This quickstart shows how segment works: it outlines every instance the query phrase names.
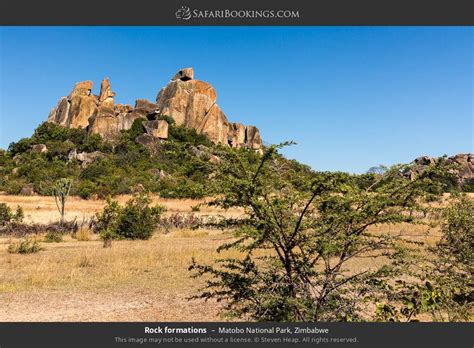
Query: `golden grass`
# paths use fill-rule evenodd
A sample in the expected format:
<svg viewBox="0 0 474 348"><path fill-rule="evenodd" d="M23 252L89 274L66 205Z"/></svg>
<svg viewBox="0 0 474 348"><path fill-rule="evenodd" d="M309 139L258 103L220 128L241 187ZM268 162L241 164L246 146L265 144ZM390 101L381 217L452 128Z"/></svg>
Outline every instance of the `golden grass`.
<svg viewBox="0 0 474 348"><path fill-rule="evenodd" d="M103 248L101 239L86 229L78 231L75 237L65 236L62 243L41 243L43 250L35 254L26 255L8 254L7 249L9 244L19 239L0 236L0 321L214 321L223 319L218 314L220 304L213 301L189 300L190 296L196 295L205 280L192 278L188 268L193 257L200 263L211 264L219 257L238 256L237 251L228 251L222 255L216 254L216 247L233 239L230 234L214 230L173 229L167 234L157 233L149 241L114 241L111 248ZM44 222L57 220L54 202L51 197L34 197L0 196L0 200L15 208L18 203L24 208L29 221ZM388 226L372 226L370 232L399 235L408 240L423 242L427 245L432 245L439 239L440 231L423 226L413 226L404 223ZM102 208L104 201L97 200L87 201L72 197L68 203L68 219L83 216L90 216ZM203 201L189 200L166 200L155 197L155 202L165 205L169 212L191 212L193 206ZM386 261L383 257L352 259L349 265L350 271L355 272L381 265ZM238 210L227 212L203 206L199 214L236 216L243 213ZM122 204L130 197L121 196L119 200Z"/></svg>
<svg viewBox="0 0 474 348"><path fill-rule="evenodd" d="M92 238L92 233L90 229L86 227L82 226L81 226L75 234L74 236L77 241L90 241Z"/></svg>
<svg viewBox="0 0 474 348"><path fill-rule="evenodd" d="M11 320L64 320L63 314L68 311L68 306L84 301L80 298L87 297L89 302L82 303L85 307L67 315L73 320L219 320L216 304L212 302L188 301L187 298L197 293L198 288L203 285L203 280L191 278L188 269L192 256L204 263L212 263L217 256L215 249L231 236L222 232L198 230L176 230L167 235L158 234L148 241L114 241L111 248L103 248L100 240L80 242L68 237L61 243L42 243L43 250L33 255L11 255L6 251L10 238L0 238L0 303L8 303L11 312L0 308L0 321ZM106 304L110 307L106 315L93 315L87 311L92 307ZM120 317L115 317L123 304L126 308L133 301L135 307ZM61 296L69 295L64 303L55 303L54 294ZM192 309L192 313L187 309L182 312L189 302ZM46 307L40 312L36 306ZM227 257L237 253L228 252ZM109 300L101 299L103 295Z"/></svg>
<svg viewBox="0 0 474 348"><path fill-rule="evenodd" d="M43 196L20 196L0 195L0 202L5 203L13 209L19 205L24 209L25 217L25 222L40 223L45 224L59 221L59 215L53 197ZM190 199L167 199L156 196L152 196L153 203L163 205L167 210L165 215L177 213L192 213L196 215L222 215L228 217L238 217L242 215L243 211L239 209L222 210L215 207L210 207L205 204L209 199L194 200ZM105 205L105 200L85 200L78 197L69 197L66 204L66 208L65 219L69 221L75 220L79 222L90 218L103 209ZM132 197L129 195L123 195L113 198L121 204L123 204ZM201 207L198 212L192 210L193 205Z"/></svg>
<svg viewBox="0 0 474 348"><path fill-rule="evenodd" d="M238 251L227 251L221 255L215 251L218 246L233 239L231 234L214 230L204 230L176 229L167 234L157 233L149 241L114 241L111 248L103 248L100 239L94 234L89 242L81 242L66 235L62 243L41 243L43 250L35 254L27 255L9 254L6 249L13 238L0 237L0 302L7 304L0 309L0 321L22 320L57 321L209 321L224 320L218 314L219 304L213 301L189 300L190 296L196 295L205 280L192 278L188 268L193 257L200 263L211 264L219 257L239 257ZM411 232L405 237L433 241L437 238L430 234L434 231L424 230L421 226L415 231L406 231L406 225L393 225L388 233L401 234ZM379 266L386 261L383 257L353 259L348 265L352 273ZM374 233L386 233L385 229L376 226L372 229Z"/></svg>

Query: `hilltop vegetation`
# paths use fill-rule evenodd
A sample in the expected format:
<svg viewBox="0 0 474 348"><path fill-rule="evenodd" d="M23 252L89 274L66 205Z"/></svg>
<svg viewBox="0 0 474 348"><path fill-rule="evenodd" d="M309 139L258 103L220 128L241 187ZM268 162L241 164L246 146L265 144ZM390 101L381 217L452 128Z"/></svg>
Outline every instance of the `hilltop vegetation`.
<svg viewBox="0 0 474 348"><path fill-rule="evenodd" d="M0 190L10 194L20 194L26 187L41 195L51 195L51 188L56 180L63 178L69 178L73 180L71 195L77 195L83 198L97 197L104 198L110 195L129 194L138 191L147 191L171 198L199 198L220 193L216 175L221 159L230 153L238 153L251 162L257 162L261 156L252 149L237 149L213 144L205 135L199 134L193 129L173 125L169 118L170 127L168 140L158 141L145 145L135 140L144 133L142 120L136 120L130 130L122 130L114 140L103 140L99 134L91 134L81 128L66 128L53 123L45 122L38 127L32 136L10 144L8 150L0 152ZM307 167L295 161L289 161L280 156L279 160L293 168L295 172L311 175L312 171ZM35 151L35 145L45 144L46 151ZM85 154L84 159L76 154Z"/></svg>

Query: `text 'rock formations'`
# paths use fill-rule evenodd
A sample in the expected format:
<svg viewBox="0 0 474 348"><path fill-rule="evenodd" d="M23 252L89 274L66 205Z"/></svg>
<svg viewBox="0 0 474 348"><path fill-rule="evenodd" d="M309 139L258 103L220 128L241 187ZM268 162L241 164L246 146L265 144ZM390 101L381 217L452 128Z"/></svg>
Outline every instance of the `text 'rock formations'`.
<svg viewBox="0 0 474 348"><path fill-rule="evenodd" d="M208 83L194 79L194 71L191 67L179 71L164 88L160 89L155 104L143 98L136 100L134 107L126 104L115 104L114 98L115 94L111 89L108 77L102 81L99 96L92 94L93 81L86 81L77 83L69 95L60 99L56 107L51 110L47 121L71 128L86 128L90 133L99 134L107 139L111 139L122 130L130 129L136 119L143 119L143 124L147 134L159 139L168 139L168 123L160 117L169 116L175 121L176 125L194 129L199 134L204 134L214 143L239 148L247 148L257 150L262 149L262 141L258 128L237 123L230 123L226 116L216 103L217 94L214 88Z"/></svg>

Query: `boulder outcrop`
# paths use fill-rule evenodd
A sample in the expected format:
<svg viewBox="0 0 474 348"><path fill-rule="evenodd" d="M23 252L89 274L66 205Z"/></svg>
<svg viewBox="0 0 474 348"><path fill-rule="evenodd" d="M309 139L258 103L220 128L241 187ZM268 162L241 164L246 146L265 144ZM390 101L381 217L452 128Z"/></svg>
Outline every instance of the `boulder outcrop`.
<svg viewBox="0 0 474 348"><path fill-rule="evenodd" d="M446 161L448 163L454 165L453 173L455 176L458 184L461 186L468 184L474 184L474 154L468 153L466 154L458 154L447 158ZM435 164L440 159L427 156L422 156L417 158L412 162L412 166L405 174L406 177L412 178L424 171L426 167Z"/></svg>
<svg viewBox="0 0 474 348"><path fill-rule="evenodd" d="M89 152L91 153L83 152L77 153L77 150L73 149L68 155L68 159L71 160L76 159L80 162L82 167L85 168L90 164L95 161L103 158L107 156L103 153L99 151Z"/></svg>
<svg viewBox="0 0 474 348"><path fill-rule="evenodd" d="M148 134L156 138L163 139L167 139L168 137L168 125L167 121L163 120L154 120L150 121L142 122L147 133Z"/></svg>
<svg viewBox="0 0 474 348"><path fill-rule="evenodd" d="M194 80L194 72L192 68L187 68L180 70L164 88L160 90L157 96L156 101L159 107L160 114L169 116L173 118L176 124L195 129L200 134L204 134L213 142L218 144L229 145L233 147L246 147L258 150L262 147L262 141L258 129L252 125L246 127L241 124L235 123L230 123L225 115L216 102L217 98L217 93L213 87L208 83L198 80Z"/></svg>
<svg viewBox="0 0 474 348"><path fill-rule="evenodd" d="M99 98L99 103L104 106L111 107L115 106L114 105L114 101L113 97L115 96L115 93L111 91L110 83L109 78L106 78L102 80Z"/></svg>
<svg viewBox="0 0 474 348"><path fill-rule="evenodd" d="M48 153L48 149L46 145L44 144L36 144L32 146L31 152L36 153L44 154Z"/></svg>
<svg viewBox="0 0 474 348"><path fill-rule="evenodd" d="M239 123L231 123L216 102L217 94L215 90L209 83L194 79L194 68L185 68L178 71L166 86L160 90L156 99L156 103L143 99L136 100L134 107L126 104L115 105L115 92L112 91L109 79L105 78L101 84L99 96L92 94L93 84L91 80L77 83L69 95L60 99L56 107L51 110L47 120L66 127L77 128L87 128L90 133L99 134L107 139L111 139L122 130L126 130L131 128L135 120L143 118L144 132L156 138L163 139L168 139L168 123L159 117L164 116L172 117L176 125L195 129L198 134L204 134L214 143L239 148L243 147L261 151L262 141L259 131L255 126L245 126Z"/></svg>

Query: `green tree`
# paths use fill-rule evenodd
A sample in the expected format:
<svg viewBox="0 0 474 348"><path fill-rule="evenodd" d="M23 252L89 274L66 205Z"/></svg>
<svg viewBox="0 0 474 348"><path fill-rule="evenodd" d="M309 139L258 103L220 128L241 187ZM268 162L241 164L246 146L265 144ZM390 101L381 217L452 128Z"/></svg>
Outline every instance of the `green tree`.
<svg viewBox="0 0 474 348"><path fill-rule="evenodd" d="M248 218L242 222L242 227L236 231L236 240L221 246L218 251L235 249L243 253L241 258L221 258L216 265L201 265L195 259L190 267L195 277L206 276L206 286L198 298L223 300L228 314L257 321L325 321L364 320L367 303L374 304L387 296L385 289L390 286L383 278L398 271L403 240L386 233L371 233L369 227L374 225L383 226L394 223L422 223L415 217L425 210L423 203L434 184L430 178L434 172L440 175L445 172L440 161L411 181L402 176L403 166L396 166L379 175L367 175L361 184L360 177L342 173L314 173L310 176L295 171L276 152L280 146L271 146L258 161L250 161L238 152L229 152L220 172L223 197L212 203L225 209L235 207L244 209ZM377 257L383 255L389 260L388 264L372 269L349 271L348 264L358 257Z"/></svg>
<svg viewBox="0 0 474 348"><path fill-rule="evenodd" d="M471 320L474 309L474 283L473 279L474 269L474 200L465 195L459 195L454 198L446 208L442 210L441 219L441 227L442 237L433 250L435 257L433 263L429 265L427 278L431 278L433 290L440 294L436 302L436 306L428 309L435 320L448 321L462 321Z"/></svg>

